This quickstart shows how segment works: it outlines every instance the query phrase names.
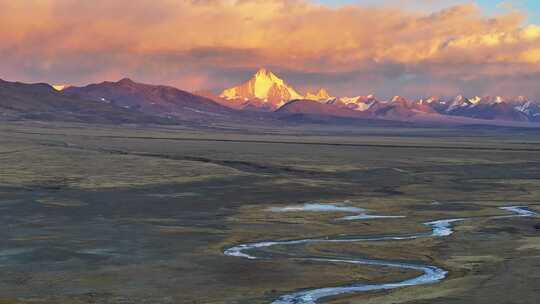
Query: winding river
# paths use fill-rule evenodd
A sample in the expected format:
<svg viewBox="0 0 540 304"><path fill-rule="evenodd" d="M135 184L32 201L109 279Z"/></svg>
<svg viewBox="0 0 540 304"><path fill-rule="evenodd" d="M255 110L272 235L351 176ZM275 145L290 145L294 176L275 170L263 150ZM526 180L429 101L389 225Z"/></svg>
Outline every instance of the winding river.
<svg viewBox="0 0 540 304"><path fill-rule="evenodd" d="M304 290L284 295L273 301L272 304L315 304L320 300L328 297L346 294L370 291L394 289L404 287L436 283L444 279L448 272L441 268L431 265L426 265L403 263L372 259L354 259L307 257L301 258L295 257L296 260L304 260L333 263L341 263L382 266L420 271L422 274L414 278L396 282L376 284L366 284L360 283L337 287L332 287ZM453 223L466 220L466 218L454 218L428 222L423 224L431 228L431 232L406 235L394 235L378 237L361 237L332 239L328 238L322 238L276 241L270 241L241 244L225 250L224 254L228 256L239 257L252 260L261 259L254 252L278 245L292 245L314 243L343 243L381 241L391 241L408 240L429 237L444 237L453 234ZM300 207L287 207L270 211L280 212L301 211L336 211L357 213L358 215L341 218L343 220L374 219L381 218L394 218L402 216L384 216L367 214L365 209L352 207L318 204L307 204ZM499 219L513 217L531 217L538 214L524 206L509 206L498 208L513 213L512 215L496 216L491 218Z"/></svg>

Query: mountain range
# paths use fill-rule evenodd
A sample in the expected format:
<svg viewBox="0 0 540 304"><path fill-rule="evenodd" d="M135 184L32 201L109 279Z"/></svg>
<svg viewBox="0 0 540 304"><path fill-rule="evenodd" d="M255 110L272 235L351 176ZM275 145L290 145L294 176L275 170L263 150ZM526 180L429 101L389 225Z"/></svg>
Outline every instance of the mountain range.
<svg viewBox="0 0 540 304"><path fill-rule="evenodd" d="M304 95L300 95L297 90L270 71L262 69L244 84L224 90L220 96L222 104L239 109L255 109L261 111L277 111L281 113L289 112L297 114L302 113L309 115L313 114L355 117L364 117L397 120L413 120L418 119L449 120L438 116L453 116L455 121L460 117L487 120L496 120L526 122L540 122L540 102L534 102L523 96L512 98L507 98L499 96L493 97L488 96L467 98L461 95L454 97L432 97L414 100L408 100L398 95L387 101L379 100L374 95L346 97L335 97L330 95L326 89L320 88L316 93L308 92ZM299 104L298 100L313 101L316 103L303 102ZM321 108L320 103L327 106Z"/></svg>
<svg viewBox="0 0 540 304"><path fill-rule="evenodd" d="M324 118L325 124L342 118L348 121L373 120L450 125L484 124L529 125L540 123L540 103L523 96L512 98L498 96L472 97L468 98L464 96L446 97L434 96L412 100L397 95L389 100L380 100L373 95L335 97L323 88L304 94L269 70L260 68L250 79L238 85L224 90L219 95L208 92L188 92L170 86L142 84L127 78L114 82L102 82L81 87L69 86L52 86L48 84L27 84L0 80L0 119L27 119L79 121L117 123L170 123L195 122L206 124L232 122L257 123L264 122L273 123L287 121L315 121Z"/></svg>
<svg viewBox="0 0 540 304"><path fill-rule="evenodd" d="M81 98L73 98L45 83L29 84L0 80L0 120L22 120L26 119L41 120L53 120L79 122L114 123L175 123L170 120L155 116L145 114L139 111L120 107L107 103L102 103L87 99Z"/></svg>
<svg viewBox="0 0 540 304"><path fill-rule="evenodd" d="M168 86L143 84L137 83L125 77L117 82L104 82L97 84L92 84L82 87L67 87L61 91L63 95L74 98L87 100L91 100L99 104L109 104L121 108L128 109L144 113L148 115L181 120L202 120L212 118L216 119L221 118L228 118L239 115L235 110L217 103L210 99Z"/></svg>

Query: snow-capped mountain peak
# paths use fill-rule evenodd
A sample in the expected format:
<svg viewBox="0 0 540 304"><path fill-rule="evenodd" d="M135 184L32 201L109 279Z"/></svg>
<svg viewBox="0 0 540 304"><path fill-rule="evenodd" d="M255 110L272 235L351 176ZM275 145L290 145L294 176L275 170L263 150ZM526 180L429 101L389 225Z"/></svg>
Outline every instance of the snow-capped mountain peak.
<svg viewBox="0 0 540 304"><path fill-rule="evenodd" d="M272 108L277 108L290 100L304 98L296 90L272 72L264 68L261 68L246 82L240 85L224 90L220 96L223 98L230 100L238 99L249 100L256 99L267 104Z"/></svg>
<svg viewBox="0 0 540 304"><path fill-rule="evenodd" d="M355 103L357 103L361 97L362 96L357 96L353 97L341 97L339 100L346 104Z"/></svg>
<svg viewBox="0 0 540 304"><path fill-rule="evenodd" d="M421 104L426 104L430 105L432 104L440 101L440 98L436 96L432 96L425 99L420 99L418 103Z"/></svg>
<svg viewBox="0 0 540 304"><path fill-rule="evenodd" d="M470 99L469 100L472 104L476 105L482 102L482 97L478 96L476 96Z"/></svg>
<svg viewBox="0 0 540 304"><path fill-rule="evenodd" d="M521 103L526 102L527 102L529 101L528 97L524 96L518 96L516 99L517 101Z"/></svg>
<svg viewBox="0 0 540 304"><path fill-rule="evenodd" d="M69 85L63 84L55 84L57 85L52 85L53 88L57 91L61 91L69 87Z"/></svg>
<svg viewBox="0 0 540 304"><path fill-rule="evenodd" d="M367 96L344 97L339 98L339 103L343 104L346 108L351 109L357 111L365 111L369 109L375 104L377 103L377 101L374 96L374 95L371 94Z"/></svg>
<svg viewBox="0 0 540 304"><path fill-rule="evenodd" d="M391 101L393 103L400 103L405 104L407 103L407 99L401 96L394 96Z"/></svg>
<svg viewBox="0 0 540 304"><path fill-rule="evenodd" d="M448 113L460 108L463 108L471 106L473 103L468 99L462 95L457 95L450 103L448 107L445 112L447 112Z"/></svg>
<svg viewBox="0 0 540 304"><path fill-rule="evenodd" d="M322 88L321 88L315 93L309 93L311 92L306 93L305 99L317 101L325 101L333 98L335 97L330 96L330 95L326 89Z"/></svg>
<svg viewBox="0 0 540 304"><path fill-rule="evenodd" d="M454 101L455 103L459 103L463 101L465 98L463 95L457 95L454 99Z"/></svg>

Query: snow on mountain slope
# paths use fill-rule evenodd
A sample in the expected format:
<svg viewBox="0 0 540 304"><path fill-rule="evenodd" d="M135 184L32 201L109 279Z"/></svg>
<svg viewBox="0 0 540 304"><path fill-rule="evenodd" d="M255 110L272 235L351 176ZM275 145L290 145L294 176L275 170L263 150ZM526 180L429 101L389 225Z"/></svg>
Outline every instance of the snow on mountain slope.
<svg viewBox="0 0 540 304"><path fill-rule="evenodd" d="M473 105L473 103L462 95L457 95L453 100L448 106L448 107L445 111L446 113L450 113L459 109L467 108Z"/></svg>
<svg viewBox="0 0 540 304"><path fill-rule="evenodd" d="M378 102L372 94L367 96L344 97L337 99L332 103L340 106L357 111L365 111L369 109L373 106Z"/></svg>

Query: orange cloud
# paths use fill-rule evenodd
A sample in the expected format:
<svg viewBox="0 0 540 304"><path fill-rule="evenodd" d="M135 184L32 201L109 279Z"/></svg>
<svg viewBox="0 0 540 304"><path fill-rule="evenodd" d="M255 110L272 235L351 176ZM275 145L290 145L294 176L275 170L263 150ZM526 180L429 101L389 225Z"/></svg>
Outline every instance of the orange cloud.
<svg viewBox="0 0 540 304"><path fill-rule="evenodd" d="M325 74L376 73L383 79L398 68L398 73L432 75L436 78L448 77L455 80L473 80L485 77L503 77L540 72L540 27L535 25L523 26L525 15L515 11L489 18L484 16L476 5L460 5L433 13L412 12L388 7L364 7L357 5L332 8L301 0L120 0L116 1L40 0L16 1L0 0L0 54L3 58L0 67L7 75L0 76L27 79L83 82L100 80L100 78L132 74L153 82L165 82L177 84L184 79L189 79L189 89L231 82L223 76L226 70L254 69L260 66L271 66L297 74ZM414 77L406 76L405 81L414 81Z"/></svg>

